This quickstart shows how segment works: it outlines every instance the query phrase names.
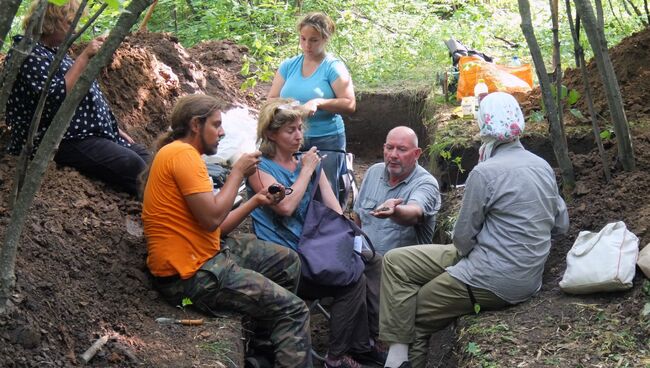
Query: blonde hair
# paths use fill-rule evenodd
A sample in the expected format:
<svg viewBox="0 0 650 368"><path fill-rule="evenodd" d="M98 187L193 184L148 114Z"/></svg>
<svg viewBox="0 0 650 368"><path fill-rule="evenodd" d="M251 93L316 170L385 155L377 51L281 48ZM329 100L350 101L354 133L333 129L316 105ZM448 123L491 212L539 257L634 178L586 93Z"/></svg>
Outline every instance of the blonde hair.
<svg viewBox="0 0 650 368"><path fill-rule="evenodd" d="M71 0L64 5L58 6L48 2L43 19L41 35L50 35L60 29L65 29L68 22L72 22L80 5L79 0ZM33 0L22 22L23 31L27 29L28 25L32 20L34 13L38 7L39 1L37 0Z"/></svg>
<svg viewBox="0 0 650 368"><path fill-rule="evenodd" d="M335 32L335 25L331 18L327 14L320 12L312 12L305 15L299 22L297 26L298 33L302 30L302 28L306 26L310 26L320 33L321 37L326 41L330 39Z"/></svg>
<svg viewBox="0 0 650 368"><path fill-rule="evenodd" d="M264 104L261 108L258 120L258 124L257 137L259 145L259 149L265 157L272 158L276 155L276 144L268 138L269 133L278 131L281 127L300 118L304 123L308 116L308 111L295 100L291 99L274 99Z"/></svg>

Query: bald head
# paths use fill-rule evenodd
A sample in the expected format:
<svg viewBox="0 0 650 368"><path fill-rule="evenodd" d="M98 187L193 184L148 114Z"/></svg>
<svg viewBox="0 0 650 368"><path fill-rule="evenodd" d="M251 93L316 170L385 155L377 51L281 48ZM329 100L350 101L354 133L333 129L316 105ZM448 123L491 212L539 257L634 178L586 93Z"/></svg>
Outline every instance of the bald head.
<svg viewBox="0 0 650 368"><path fill-rule="evenodd" d="M421 150L418 146L418 137L412 129L404 126L399 126L394 128L388 133L384 147L384 162L389 175L389 181L392 186L410 175L417 166L417 161L421 154Z"/></svg>
<svg viewBox="0 0 650 368"><path fill-rule="evenodd" d="M387 135L386 142L388 142L390 138L395 138L407 141L411 143L412 148L418 147L418 138L415 132L411 128L404 126L398 126L389 131Z"/></svg>

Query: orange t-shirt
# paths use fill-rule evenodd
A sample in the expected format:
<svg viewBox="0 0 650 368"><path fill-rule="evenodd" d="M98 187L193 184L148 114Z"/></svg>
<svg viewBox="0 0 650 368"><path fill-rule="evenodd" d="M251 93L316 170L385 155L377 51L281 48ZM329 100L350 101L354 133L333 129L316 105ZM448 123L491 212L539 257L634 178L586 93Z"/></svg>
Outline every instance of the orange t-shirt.
<svg viewBox="0 0 650 368"><path fill-rule="evenodd" d="M160 149L152 163L144 194L142 216L148 249L147 265L154 276L163 277L177 275L184 279L190 278L203 264L220 250L220 228L212 232L202 229L192 214L185 200L185 196L197 193L212 192L213 188L206 166L196 149L190 145L177 140Z"/></svg>

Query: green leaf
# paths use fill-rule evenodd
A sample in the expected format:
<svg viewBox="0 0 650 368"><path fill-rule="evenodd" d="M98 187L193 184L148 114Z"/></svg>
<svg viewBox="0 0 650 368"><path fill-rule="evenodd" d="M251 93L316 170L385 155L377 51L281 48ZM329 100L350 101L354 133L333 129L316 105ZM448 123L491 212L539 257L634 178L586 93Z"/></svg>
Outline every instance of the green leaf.
<svg viewBox="0 0 650 368"><path fill-rule="evenodd" d="M60 6L64 5L70 1L71 0L48 0L48 2L58 6Z"/></svg>
<svg viewBox="0 0 650 368"><path fill-rule="evenodd" d="M115 10L116 10L120 9L122 1L120 0L105 0L106 4L111 8Z"/></svg>
<svg viewBox="0 0 650 368"><path fill-rule="evenodd" d="M606 140L607 140L613 137L611 131L607 130L602 130L600 134L601 139Z"/></svg>
<svg viewBox="0 0 650 368"><path fill-rule="evenodd" d="M534 123L539 123L544 121L545 120L545 116L544 112L537 110L536 110L532 112L529 117L529 120Z"/></svg>
<svg viewBox="0 0 650 368"><path fill-rule="evenodd" d="M473 307L475 314L479 314L479 313L481 309L480 304L478 303L474 303Z"/></svg>
<svg viewBox="0 0 650 368"><path fill-rule="evenodd" d="M185 307L193 304L190 298L188 297L184 297L182 300L181 305L183 308Z"/></svg>
<svg viewBox="0 0 650 368"><path fill-rule="evenodd" d="M581 95L577 90L573 89L571 90L570 90L566 101L569 106L573 105L580 99Z"/></svg>
<svg viewBox="0 0 650 368"><path fill-rule="evenodd" d="M248 76L250 73L250 63L247 59L242 65L240 72L240 74L244 76Z"/></svg>
<svg viewBox="0 0 650 368"><path fill-rule="evenodd" d="M586 120L586 119L580 110L573 108L569 109L569 111L572 115L578 119L582 120Z"/></svg>
<svg viewBox="0 0 650 368"><path fill-rule="evenodd" d="M477 343L471 342L469 342L467 346L467 352L472 355L479 355L481 352L481 350Z"/></svg>

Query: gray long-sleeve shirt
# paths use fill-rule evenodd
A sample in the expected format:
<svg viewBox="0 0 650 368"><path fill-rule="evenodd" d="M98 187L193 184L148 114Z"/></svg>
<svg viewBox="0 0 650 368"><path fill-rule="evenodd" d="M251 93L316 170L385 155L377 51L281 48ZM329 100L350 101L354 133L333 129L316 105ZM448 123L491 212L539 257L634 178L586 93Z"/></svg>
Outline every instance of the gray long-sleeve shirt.
<svg viewBox="0 0 650 368"><path fill-rule="evenodd" d="M517 141L498 146L492 157L476 166L469 175L458 220L454 228L453 243L463 257L456 265L446 268L450 275L471 286L489 290L509 303L518 303L528 299L541 288L544 265L549 253L551 244L551 235L568 231L569 221L565 203L559 194L554 173L546 161L527 151Z"/></svg>

